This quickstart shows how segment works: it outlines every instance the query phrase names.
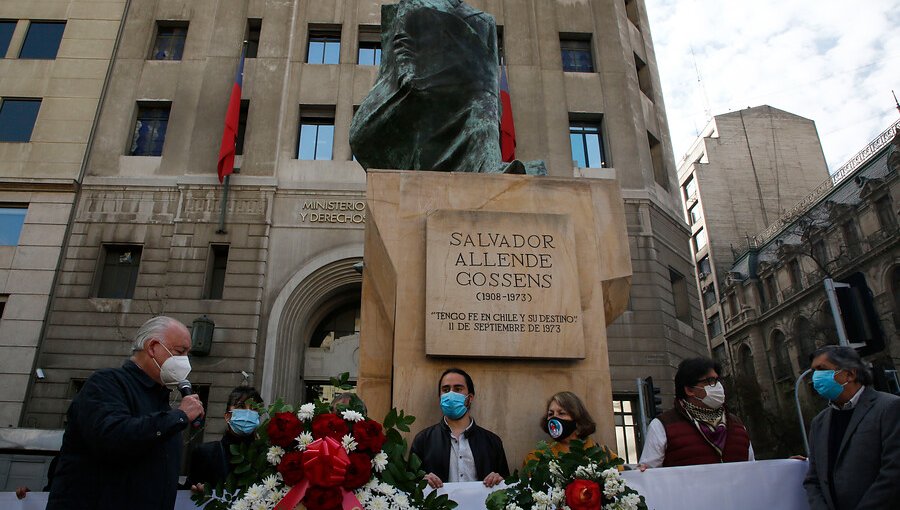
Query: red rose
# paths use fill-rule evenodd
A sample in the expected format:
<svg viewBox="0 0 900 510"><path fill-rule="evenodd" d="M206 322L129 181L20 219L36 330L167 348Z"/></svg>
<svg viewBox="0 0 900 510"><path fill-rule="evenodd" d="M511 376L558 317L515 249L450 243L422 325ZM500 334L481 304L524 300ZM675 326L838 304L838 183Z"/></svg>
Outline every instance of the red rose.
<svg viewBox="0 0 900 510"><path fill-rule="evenodd" d="M311 486L306 493L302 501L308 510L337 510L341 508L341 504L343 499L343 495L340 488L336 487L329 487Z"/></svg>
<svg viewBox="0 0 900 510"><path fill-rule="evenodd" d="M599 485L595 482L587 480L576 479L567 486L565 490L566 496L566 504L573 510L597 510L601 508L601 491Z"/></svg>
<svg viewBox="0 0 900 510"><path fill-rule="evenodd" d="M366 484L372 478L372 469L371 460L368 455L361 453L351 453L349 456L350 464L347 466L346 477L342 486L349 490L354 490Z"/></svg>
<svg viewBox="0 0 900 510"><path fill-rule="evenodd" d="M321 414L313 419L311 428L314 439L320 439L326 437L331 437L341 444L343 436L349 433L347 425L343 419L331 413Z"/></svg>
<svg viewBox="0 0 900 510"><path fill-rule="evenodd" d="M291 486L296 485L302 481L304 477L303 464L303 452L294 451L284 454L276 470L281 474L286 485Z"/></svg>
<svg viewBox="0 0 900 510"><path fill-rule="evenodd" d="M298 419L296 415L290 412L281 412L274 415L271 419L268 425L267 430L270 442L275 445L285 448L289 448L296 437L302 432L303 428L302 422Z"/></svg>
<svg viewBox="0 0 900 510"><path fill-rule="evenodd" d="M370 419L357 422L353 425L353 435L357 443L359 451L368 451L374 454L379 452L386 441L386 437L383 432L382 425Z"/></svg>

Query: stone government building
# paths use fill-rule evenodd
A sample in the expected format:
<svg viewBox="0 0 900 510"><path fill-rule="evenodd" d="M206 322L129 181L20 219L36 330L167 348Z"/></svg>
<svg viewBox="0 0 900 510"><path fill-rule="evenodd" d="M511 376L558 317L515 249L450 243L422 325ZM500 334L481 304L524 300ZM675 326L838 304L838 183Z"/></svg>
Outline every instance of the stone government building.
<svg viewBox="0 0 900 510"><path fill-rule="evenodd" d="M216 324L209 356L193 356L191 379L209 405L208 440L223 432L223 404L230 389L246 380L267 396L299 400L321 390L328 377L344 370L356 376L361 275L352 268L363 259L365 173L352 157L347 133L353 112L373 83L380 58L380 5L389 1L357 0L309 1L267 0L15 1L0 3L0 27L14 26L0 66L0 127L6 123L7 106L22 98L40 102L35 115L15 116L15 125L33 125L30 139L0 139L0 187L4 208L22 217L19 241L0 247L0 292L7 302L0 325L0 377L7 388L0 406L1 426L60 430L70 398L94 369L121 364L137 326L155 314L168 314L188 324L205 315ZM682 217L668 127L644 3L640 0L474 0L469 3L494 15L501 30L502 55L507 64L520 160L544 159L552 176L617 180L623 191L634 273L629 310L607 329L621 455L635 462L636 377L653 376L670 398L675 365L684 357L707 353L688 247L689 232ZM224 234L216 231L223 190L216 177L216 161L228 97L244 39L248 40L236 176L232 175ZM21 53L28 32L48 20L62 27L55 56L31 59Z"/></svg>

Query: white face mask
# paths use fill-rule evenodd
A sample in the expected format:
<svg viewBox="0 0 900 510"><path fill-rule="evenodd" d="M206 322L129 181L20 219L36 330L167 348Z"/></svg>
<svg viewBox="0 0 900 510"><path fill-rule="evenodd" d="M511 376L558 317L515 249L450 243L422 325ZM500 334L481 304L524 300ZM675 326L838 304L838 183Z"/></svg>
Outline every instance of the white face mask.
<svg viewBox="0 0 900 510"><path fill-rule="evenodd" d="M720 382L718 382L712 386L707 386L703 388L706 392L706 396L704 398L700 399L703 404L712 409L719 409L725 403L725 393L724 388Z"/></svg>
<svg viewBox="0 0 900 510"><path fill-rule="evenodd" d="M160 365L154 358L153 360L157 365L160 370L160 379L164 385L175 385L182 381L186 380L191 370L191 366L187 355L178 356L172 355L171 351L160 341L160 344L171 356Z"/></svg>

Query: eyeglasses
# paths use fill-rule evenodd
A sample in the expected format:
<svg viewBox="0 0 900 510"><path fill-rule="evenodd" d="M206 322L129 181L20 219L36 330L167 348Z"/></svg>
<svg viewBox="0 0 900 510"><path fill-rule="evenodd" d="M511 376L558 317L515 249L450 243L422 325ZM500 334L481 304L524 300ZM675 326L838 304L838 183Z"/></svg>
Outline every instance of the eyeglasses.
<svg viewBox="0 0 900 510"><path fill-rule="evenodd" d="M706 378L700 379L697 381L697 385L701 384L705 386L712 386L716 385L719 381L719 378L715 377L708 377Z"/></svg>

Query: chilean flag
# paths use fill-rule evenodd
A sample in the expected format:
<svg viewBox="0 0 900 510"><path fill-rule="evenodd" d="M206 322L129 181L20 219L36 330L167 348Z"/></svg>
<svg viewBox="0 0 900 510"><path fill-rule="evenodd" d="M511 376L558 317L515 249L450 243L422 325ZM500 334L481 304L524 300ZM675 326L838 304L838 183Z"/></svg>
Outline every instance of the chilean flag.
<svg viewBox="0 0 900 510"><path fill-rule="evenodd" d="M515 158L515 150L516 146L515 133L512 111L511 101L505 65L501 65L500 86L500 97L502 110L500 122L500 141L502 162L512 162Z"/></svg>
<svg viewBox="0 0 900 510"><path fill-rule="evenodd" d="M224 128L218 160L217 167L219 180L221 184L225 177L232 174L234 169L234 161L236 149L236 141L238 132L241 103L242 84L245 52L245 47L242 49L241 56L230 98L226 115Z"/></svg>

